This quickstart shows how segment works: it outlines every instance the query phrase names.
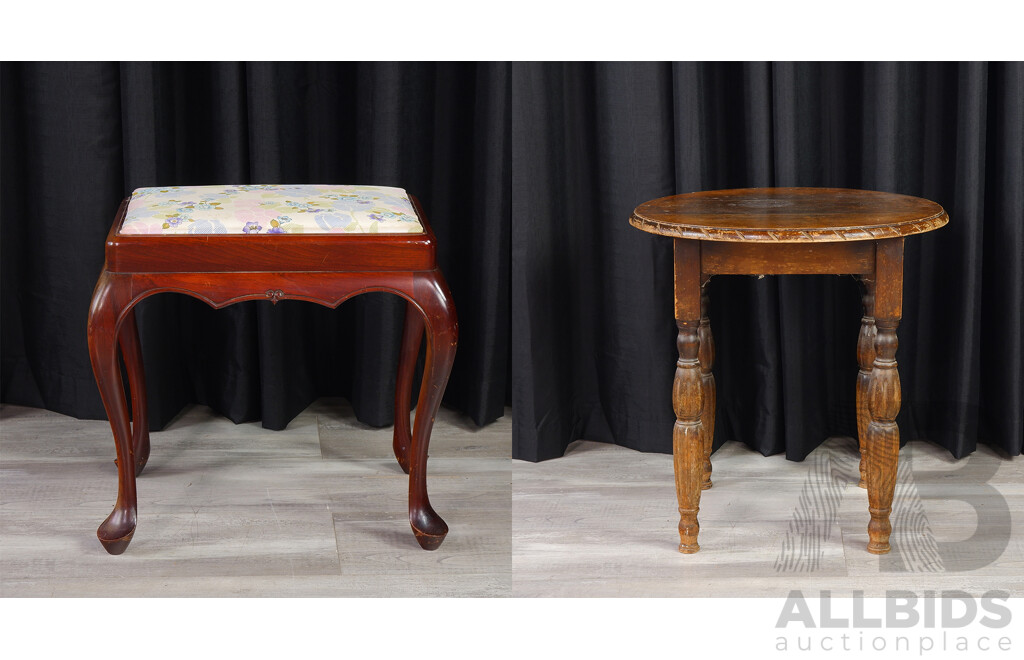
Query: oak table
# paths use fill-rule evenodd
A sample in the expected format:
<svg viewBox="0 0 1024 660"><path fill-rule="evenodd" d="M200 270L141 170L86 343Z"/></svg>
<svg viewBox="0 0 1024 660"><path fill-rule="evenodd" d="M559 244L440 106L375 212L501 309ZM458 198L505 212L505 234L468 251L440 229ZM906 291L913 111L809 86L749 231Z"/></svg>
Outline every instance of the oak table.
<svg viewBox="0 0 1024 660"><path fill-rule="evenodd" d="M110 554L124 553L135 531L137 515L136 476L142 472L150 453L144 375L134 305L158 292L178 292L193 296L216 308L247 300L305 300L334 308L357 293L387 291L407 300L395 399L394 453L409 478L409 520L417 541L426 550L438 548L449 529L430 504L425 481L430 431L452 367L458 339L455 307L436 260L436 239L417 200L400 188L338 185L228 185L138 189L122 202L106 241L105 262L93 295L88 322L88 342L93 369L115 438L118 473L118 496L113 510L96 532L101 543ZM423 331L427 337L426 359L413 428L409 427L411 388ZM130 422L118 360L118 346L123 356L131 395Z"/></svg>
<svg viewBox="0 0 1024 660"><path fill-rule="evenodd" d="M630 224L644 231L674 238L674 283L678 357L672 395L676 419L673 431L674 464L679 511L680 553L698 552L698 515L701 489L711 488L711 453L715 415L714 345L707 313L706 284L714 274L853 274L862 282L864 312L857 347L859 367L856 390L861 486L868 489L870 519L868 551L875 554L888 553L891 528L889 517L894 493L899 447L899 432L895 419L902 403L896 359L897 342L896 329L901 317L904 237L937 229L949 221L941 205L920 198L874 191L822 188L765 188L706 191L665 197L641 204L632 213Z"/></svg>

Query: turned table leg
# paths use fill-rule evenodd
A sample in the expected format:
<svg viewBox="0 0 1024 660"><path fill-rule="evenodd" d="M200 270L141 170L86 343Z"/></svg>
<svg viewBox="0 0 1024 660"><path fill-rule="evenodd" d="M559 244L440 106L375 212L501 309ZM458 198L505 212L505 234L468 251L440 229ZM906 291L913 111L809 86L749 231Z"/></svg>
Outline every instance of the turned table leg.
<svg viewBox="0 0 1024 660"><path fill-rule="evenodd" d="M858 487L866 488L867 461L867 428L870 421L870 412L868 404L868 389L875 356L874 345L876 334L874 314L874 281L868 277L861 277L863 313L857 347L857 355L859 367L856 389L856 405L857 427L860 455L859 469L860 475Z"/></svg>
<svg viewBox="0 0 1024 660"><path fill-rule="evenodd" d="M875 554L884 554L890 551L889 539L891 531L890 515L896 480L899 445L899 430L895 420L901 406L901 389L895 356L898 345L896 330L901 316L903 239L891 239L877 242L874 310L877 332L874 343L874 359L867 394L870 416L866 434L867 466L867 485L870 517L868 551Z"/></svg>
<svg viewBox="0 0 1024 660"><path fill-rule="evenodd" d="M703 481L704 449L704 435L701 417L704 404L698 352L699 343L697 330L700 320L677 321L679 331L677 341L678 357L673 390L673 405L676 416L673 432L673 450L677 492L680 517L679 528L680 541L679 552L692 553L699 551L698 537L699 529L698 517L701 485Z"/></svg>
<svg viewBox="0 0 1024 660"><path fill-rule="evenodd" d="M395 421L393 441L393 451L403 471L409 473L409 458L408 453L411 446L411 435L410 420L411 392L417 359L424 329L423 316L415 305L409 302L406 307L406 313L404 322L395 398Z"/></svg>
<svg viewBox="0 0 1024 660"><path fill-rule="evenodd" d="M458 331L455 310L446 283L438 270L416 276L416 302L422 310L427 339L426 357L423 378L418 400L409 454L409 515L411 527L420 546L427 550L434 550L440 546L449 530L444 521L431 507L427 493L426 472L430 434L454 360Z"/></svg>
<svg viewBox="0 0 1024 660"><path fill-rule="evenodd" d="M127 301L126 290L129 280L104 271L99 278L92 300L87 329L89 350L94 373L115 439L118 474L118 492L114 509L98 528L97 536L109 554L121 554L128 547L135 530L137 517L136 466L132 436L118 357L118 334L117 319Z"/></svg>
<svg viewBox="0 0 1024 660"><path fill-rule="evenodd" d="M702 416L704 405L704 385L701 374L699 329L701 322L701 292L699 242L677 239L675 243L675 309L678 331L677 343L678 355L672 397L676 420L673 430L673 452L679 515L680 553L694 553L699 550L698 537L699 529L698 516L702 481L704 473L705 437Z"/></svg>
<svg viewBox="0 0 1024 660"><path fill-rule="evenodd" d="M698 355L700 364L703 396L703 411L701 417L703 428L703 452L704 450L701 490L711 489L712 485L711 477L712 471L712 464L710 458L713 446L716 405L716 389L714 376L712 370L715 354L715 348L708 313L708 304L707 281L701 287L701 318L698 330L699 346Z"/></svg>

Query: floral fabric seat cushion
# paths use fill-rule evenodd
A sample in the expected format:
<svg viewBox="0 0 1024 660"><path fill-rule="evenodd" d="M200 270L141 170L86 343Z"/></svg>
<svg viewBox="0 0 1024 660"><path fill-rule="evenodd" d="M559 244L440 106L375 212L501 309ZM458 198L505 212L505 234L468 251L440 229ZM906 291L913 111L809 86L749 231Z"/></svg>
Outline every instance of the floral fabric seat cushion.
<svg viewBox="0 0 1024 660"><path fill-rule="evenodd" d="M151 235L192 234L244 234L251 235L297 233L423 233L423 228L406 191L401 188L353 185L215 185L142 188L133 191L120 233Z"/></svg>

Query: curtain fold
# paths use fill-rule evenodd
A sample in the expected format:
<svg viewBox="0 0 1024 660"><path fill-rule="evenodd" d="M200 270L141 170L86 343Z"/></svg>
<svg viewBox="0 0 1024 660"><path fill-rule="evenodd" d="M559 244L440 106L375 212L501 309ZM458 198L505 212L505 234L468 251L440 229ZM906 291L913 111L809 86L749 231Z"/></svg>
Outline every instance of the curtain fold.
<svg viewBox="0 0 1024 660"><path fill-rule="evenodd" d="M106 234L119 200L134 188L151 185L264 182L344 182L402 186L420 197L439 239L439 257L460 314L460 346L444 402L483 424L500 416L507 401L513 402L514 456L532 461L556 457L576 438L613 442L644 451L671 452L671 387L675 360L671 241L633 229L626 221L633 207L655 197L703 189L796 185L865 188L922 196L940 202L952 216L948 227L906 241L904 315L899 329L903 406L898 420L904 440L932 440L960 458L984 443L1012 456L1024 441L1024 65L1017 63L5 63L0 66L0 235L1 399L83 417L104 417L86 351L85 320ZM190 401L205 403L237 422L261 419L268 428L282 428L317 395L342 394L366 424L389 425L404 305L386 294L363 295L333 310L291 301L242 303L218 311L186 296L165 293L138 306L153 428L160 428ZM848 276L715 277L709 286L718 389L717 443L739 439L759 451L801 459L829 435L854 435L855 344L861 311L857 284Z"/></svg>
<svg viewBox="0 0 1024 660"><path fill-rule="evenodd" d="M506 402L509 356L509 237L508 68L505 64L243 63L3 63L1 73L3 138L2 184L2 400L89 418L105 417L87 355L85 327L91 293L103 263L103 244L119 201L133 189L144 186L225 183L361 183L404 187L421 200L439 240L439 258L461 319L460 344L445 402L482 425L502 416ZM261 419L265 427L281 429L317 396L341 394L350 400L360 421L377 427L392 424L396 368L405 304L387 293L362 295L333 310L296 301L239 303L218 311L182 294L162 294L137 306L153 429L160 429L189 401L206 404L237 422Z"/></svg>
<svg viewBox="0 0 1024 660"><path fill-rule="evenodd" d="M512 247L514 456L531 461L560 456L571 441L581 438L615 443L643 451L670 452L673 417L670 397L675 358L670 240L634 230L626 222L634 206L659 196L705 189L774 186L826 186L874 189L926 197L942 204L952 216L947 228L906 240L904 314L898 332L903 405L898 419L902 441L921 439L940 444L958 458L974 451L979 441L1010 455L1020 454L1024 441L1023 262L1024 252L1022 63L520 63L512 65ZM820 276L738 277L714 277L709 285L711 321L717 347L715 371L718 388L716 444L737 439L762 452L800 460L830 435L855 436L856 341L861 313L859 289L852 277Z"/></svg>

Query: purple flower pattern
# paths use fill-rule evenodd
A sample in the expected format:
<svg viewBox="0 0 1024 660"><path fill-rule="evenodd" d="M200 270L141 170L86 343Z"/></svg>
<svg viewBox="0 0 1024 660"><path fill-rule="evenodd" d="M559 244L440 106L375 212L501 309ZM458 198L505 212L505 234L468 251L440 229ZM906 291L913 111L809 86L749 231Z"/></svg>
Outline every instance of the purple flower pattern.
<svg viewBox="0 0 1024 660"><path fill-rule="evenodd" d="M126 234L168 234L191 233L244 234L327 233L421 233L423 228L408 195L403 189L377 186L335 185L223 185L206 186L145 188L134 191L120 232Z"/></svg>

